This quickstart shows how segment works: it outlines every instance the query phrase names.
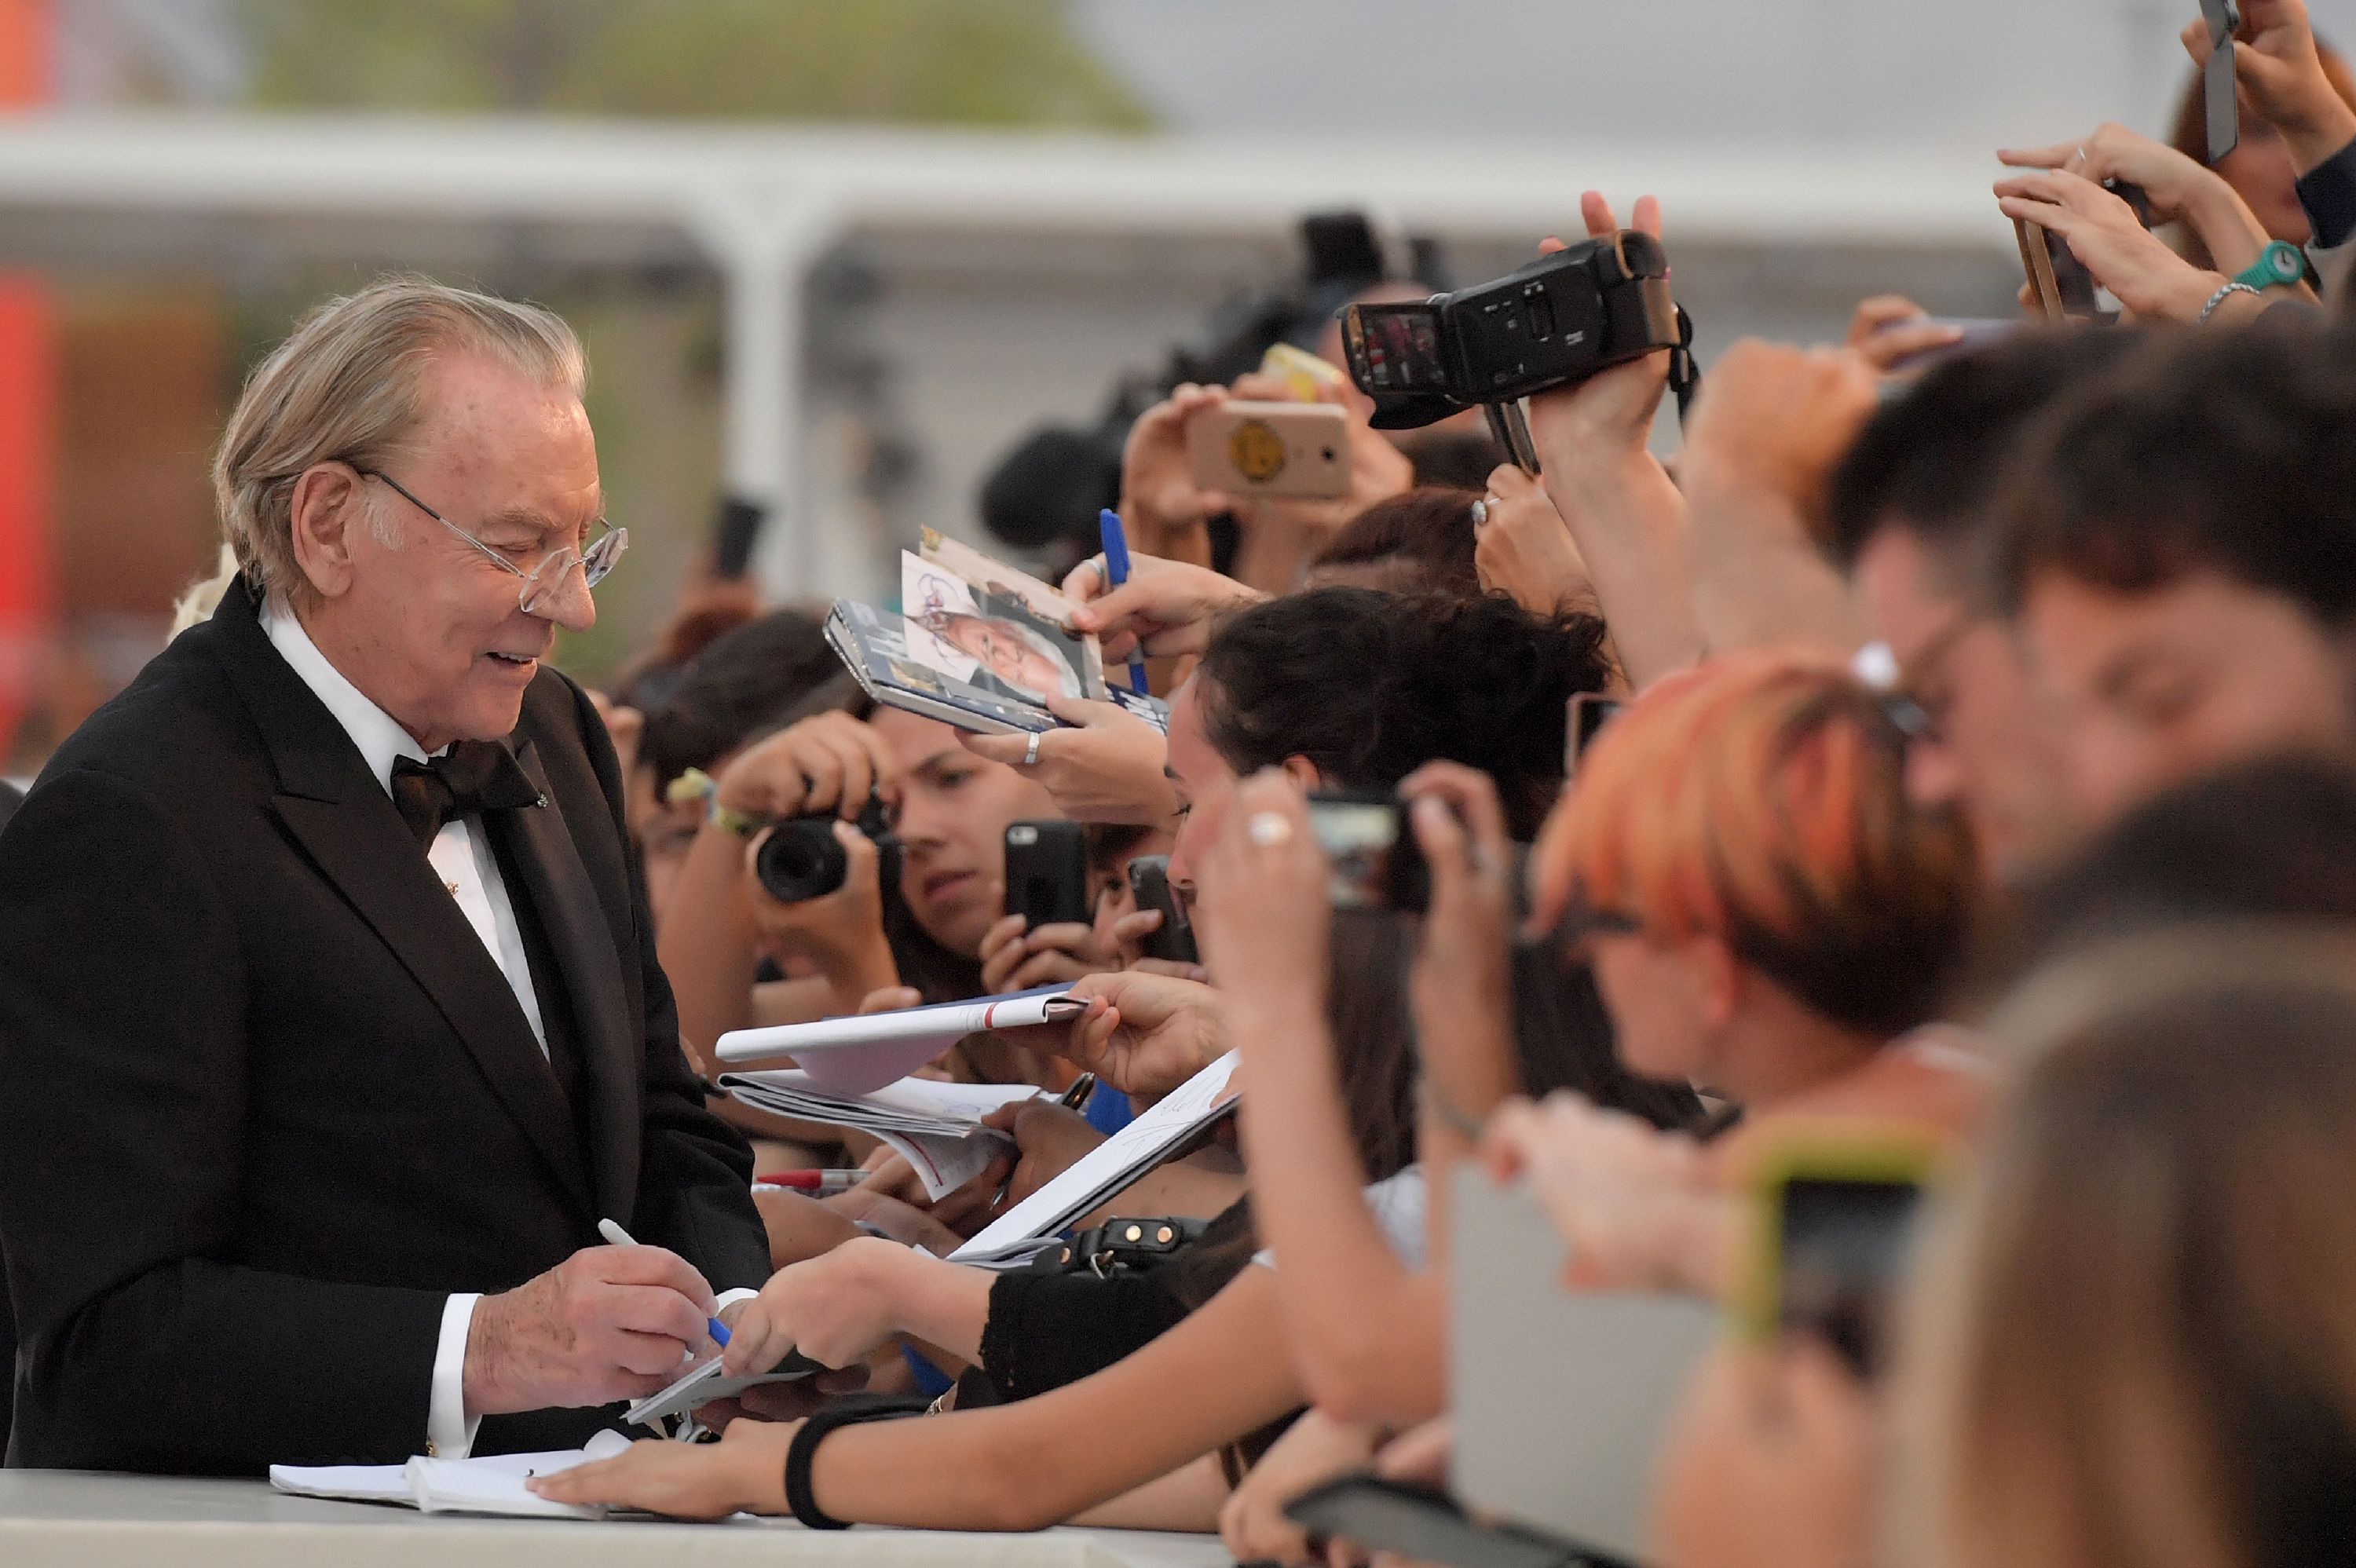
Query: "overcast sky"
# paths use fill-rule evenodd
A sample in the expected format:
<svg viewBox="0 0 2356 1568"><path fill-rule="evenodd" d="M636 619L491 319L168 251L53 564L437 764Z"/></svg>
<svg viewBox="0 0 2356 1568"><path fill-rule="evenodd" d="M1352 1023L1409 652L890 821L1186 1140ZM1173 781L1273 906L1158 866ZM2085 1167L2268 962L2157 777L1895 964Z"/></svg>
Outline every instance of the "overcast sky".
<svg viewBox="0 0 2356 1568"><path fill-rule="evenodd" d="M2200 12L2195 0L1076 0L1086 33L1174 126L1412 135L1428 127L1549 139L1762 137L1773 141L1869 138L1976 147L2066 138L2109 118L2160 133L2189 66L2173 34ZM2356 0L2308 0L2319 31L2356 42Z"/></svg>

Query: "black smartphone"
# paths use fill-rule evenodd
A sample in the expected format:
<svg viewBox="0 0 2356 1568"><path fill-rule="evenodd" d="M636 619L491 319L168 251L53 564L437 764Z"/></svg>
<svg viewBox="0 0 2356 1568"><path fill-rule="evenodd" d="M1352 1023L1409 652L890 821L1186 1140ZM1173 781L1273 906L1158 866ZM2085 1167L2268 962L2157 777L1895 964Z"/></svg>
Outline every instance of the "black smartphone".
<svg viewBox="0 0 2356 1568"><path fill-rule="evenodd" d="M1080 824L1065 820L1020 821L1008 826L1004 837L1004 912L1023 914L1032 931L1054 923L1091 923L1094 914L1089 893L1084 830Z"/></svg>
<svg viewBox="0 0 2356 1568"><path fill-rule="evenodd" d="M1440 1489L1364 1475L1344 1476L1309 1489L1286 1507L1287 1516L1313 1533L1345 1540L1364 1548L1392 1552L1408 1559L1462 1568L1559 1568L1610 1561L1539 1532L1507 1524L1483 1524L1470 1519L1451 1498Z"/></svg>
<svg viewBox="0 0 2356 1568"><path fill-rule="evenodd" d="M1607 723L1620 712L1625 704L1621 700L1592 693L1580 692L1573 695L1569 703L1566 740L1565 775L1575 775L1580 762L1590 746Z"/></svg>
<svg viewBox="0 0 2356 1568"><path fill-rule="evenodd" d="M1783 1182L1777 1224L1781 1278L1775 1316L1781 1328L1811 1332L1830 1345L1860 1377L1870 1377L1881 1363L1896 1296L1905 1274L1923 1189L1919 1181L1894 1175L1792 1174Z"/></svg>
<svg viewBox="0 0 2356 1568"><path fill-rule="evenodd" d="M1143 957L1190 965L1200 962L1194 933L1175 898L1168 880L1169 859L1165 856L1141 856L1130 860L1126 873L1137 910L1158 910L1162 915L1162 924L1143 939L1140 951Z"/></svg>
<svg viewBox="0 0 2356 1568"><path fill-rule="evenodd" d="M1328 792L1310 795L1307 801L1312 832L1332 865L1331 899L1335 909L1381 909L1420 913L1429 906L1430 872L1407 818L1407 803L1395 795L1355 792Z"/></svg>

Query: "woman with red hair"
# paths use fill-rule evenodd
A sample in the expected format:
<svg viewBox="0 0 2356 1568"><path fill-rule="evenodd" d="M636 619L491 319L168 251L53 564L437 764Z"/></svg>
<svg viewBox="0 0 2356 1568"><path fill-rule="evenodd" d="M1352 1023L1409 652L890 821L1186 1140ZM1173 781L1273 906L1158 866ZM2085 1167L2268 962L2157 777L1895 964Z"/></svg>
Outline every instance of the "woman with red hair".
<svg viewBox="0 0 2356 1568"><path fill-rule="evenodd" d="M1929 1031L1963 952L1976 878L1970 837L1959 816L1910 801L1904 783L1906 737L1879 698L1837 661L1778 650L1727 657L1656 681L1589 749L1532 856L1534 922L1590 961L1624 1065L1644 1077L1683 1080L1740 1110L1742 1131L1705 1150L1564 1096L1501 1107L1488 1140L1497 1169L1526 1168L1592 1280L1714 1288L1720 1283L1728 1168L1766 1127L1803 1117L1860 1117L1952 1134L1968 1123L1983 1097L1976 1058Z"/></svg>

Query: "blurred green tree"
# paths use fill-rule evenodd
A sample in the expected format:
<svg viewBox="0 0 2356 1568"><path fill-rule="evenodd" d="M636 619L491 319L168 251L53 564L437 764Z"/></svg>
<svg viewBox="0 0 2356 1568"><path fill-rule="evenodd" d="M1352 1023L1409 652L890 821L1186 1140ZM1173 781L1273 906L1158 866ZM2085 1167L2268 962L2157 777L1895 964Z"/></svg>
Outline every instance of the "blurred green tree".
<svg viewBox="0 0 2356 1568"><path fill-rule="evenodd" d="M251 101L267 107L349 110L541 111L667 118L726 118L1136 130L1151 123L1144 107L1072 30L1066 0L235 0L253 59Z"/></svg>

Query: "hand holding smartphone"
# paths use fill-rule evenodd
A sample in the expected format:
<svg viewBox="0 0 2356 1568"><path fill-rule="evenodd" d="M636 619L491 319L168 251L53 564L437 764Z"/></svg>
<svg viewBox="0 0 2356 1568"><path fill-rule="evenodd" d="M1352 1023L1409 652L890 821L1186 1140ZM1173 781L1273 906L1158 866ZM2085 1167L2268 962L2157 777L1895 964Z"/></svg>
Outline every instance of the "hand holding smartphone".
<svg viewBox="0 0 2356 1568"><path fill-rule="evenodd" d="M1197 487L1234 496L1336 500L1350 494L1350 435L1346 411L1332 404L1313 402L1262 402L1232 400L1197 411L1188 419L1185 432L1190 476Z"/></svg>
<svg viewBox="0 0 2356 1568"><path fill-rule="evenodd" d="M1407 803L1396 795L1366 792L1320 792L1307 796L1311 831L1332 866L1331 899L1335 909L1384 909L1421 914L1428 908L1430 895L1430 870L1408 819Z"/></svg>
<svg viewBox="0 0 2356 1568"><path fill-rule="evenodd" d="M1194 933L1168 882L1168 856L1138 856L1128 864L1127 875L1137 911L1155 910L1162 913L1162 924L1143 939L1139 948L1141 957L1181 964L1198 964L1200 959Z"/></svg>
<svg viewBox="0 0 2356 1568"><path fill-rule="evenodd" d="M1924 1190L1937 1172L1938 1150L1922 1139L1894 1135L1802 1136L1769 1152L1758 1164L1751 1190L1757 1249L1740 1310L1747 1338L1764 1344L1782 1332L1806 1331L1825 1340L1861 1377L1869 1377L1880 1363L1897 1291L1910 1264L1913 1233Z"/></svg>

